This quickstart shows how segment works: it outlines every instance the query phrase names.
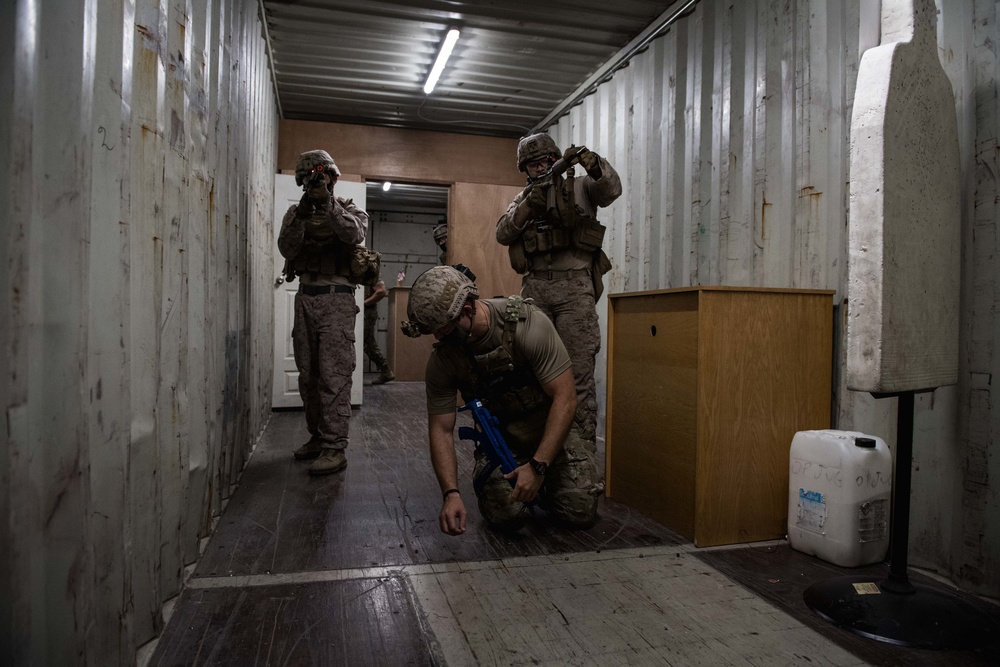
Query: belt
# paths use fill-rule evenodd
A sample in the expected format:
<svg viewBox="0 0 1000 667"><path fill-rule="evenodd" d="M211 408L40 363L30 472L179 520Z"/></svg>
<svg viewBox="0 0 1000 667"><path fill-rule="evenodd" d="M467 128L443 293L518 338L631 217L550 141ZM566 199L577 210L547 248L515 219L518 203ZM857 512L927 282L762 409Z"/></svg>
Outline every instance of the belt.
<svg viewBox="0 0 1000 667"><path fill-rule="evenodd" d="M303 294L311 296L318 295L329 294L331 291L337 293L353 293L354 289L353 287L344 285L328 285L320 286L301 284L299 291Z"/></svg>
<svg viewBox="0 0 1000 667"><path fill-rule="evenodd" d="M587 269L582 269L578 270L532 270L529 275L534 278L545 280L563 280L591 275L591 270Z"/></svg>

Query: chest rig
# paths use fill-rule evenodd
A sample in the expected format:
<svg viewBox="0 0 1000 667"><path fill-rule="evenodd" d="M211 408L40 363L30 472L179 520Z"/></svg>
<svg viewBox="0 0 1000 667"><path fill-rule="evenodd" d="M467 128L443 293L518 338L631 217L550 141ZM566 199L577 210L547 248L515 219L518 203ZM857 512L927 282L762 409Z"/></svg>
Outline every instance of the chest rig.
<svg viewBox="0 0 1000 667"><path fill-rule="evenodd" d="M352 248L340 241L335 232L334 225L328 213L316 206L304 223L305 233L303 243L297 255L286 264L292 276L308 274L318 274L337 275L350 278Z"/></svg>
<svg viewBox="0 0 1000 667"><path fill-rule="evenodd" d="M527 317L526 301L519 296L510 296L507 301L503 314L503 330L500 347L480 355L466 354L461 361L466 368L465 381L460 383L459 390L466 402L476 398L480 399L498 419L501 425L520 420L526 416L548 408L552 401L541 387L529 363L518 354L514 347L514 339L517 328ZM456 347L455 354L461 354Z"/></svg>
<svg viewBox="0 0 1000 667"><path fill-rule="evenodd" d="M571 170L565 178L555 176L551 186L555 193L554 203L543 216L528 221L519 240L508 248L512 266L517 273L524 273L531 269L536 257L568 249L577 249L585 253L596 254L601 250L606 229L595 218L583 215L583 210L575 204L575 176Z"/></svg>

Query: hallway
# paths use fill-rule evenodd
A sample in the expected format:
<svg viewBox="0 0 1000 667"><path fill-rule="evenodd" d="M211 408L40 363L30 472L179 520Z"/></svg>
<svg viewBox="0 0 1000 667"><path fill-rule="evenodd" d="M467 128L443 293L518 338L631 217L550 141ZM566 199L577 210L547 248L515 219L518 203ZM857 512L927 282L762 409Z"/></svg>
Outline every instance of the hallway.
<svg viewBox="0 0 1000 667"><path fill-rule="evenodd" d="M171 605L167 627L142 662L151 665L890 665L986 665L1000 656L996 648L971 652L906 649L858 637L828 625L803 606L800 594L811 583L846 572L775 542L702 550L624 505L602 498L598 524L583 532L549 527L541 517L514 537L493 534L480 523L469 478L471 447L460 447L461 490L470 510L469 530L459 538L443 536L436 525L440 498L427 453L422 382L365 386L364 406L354 414L346 472L325 478L309 478L306 463L293 461L290 450L308 438L301 411L274 412L257 448L183 592ZM883 564L849 573L885 572Z"/></svg>

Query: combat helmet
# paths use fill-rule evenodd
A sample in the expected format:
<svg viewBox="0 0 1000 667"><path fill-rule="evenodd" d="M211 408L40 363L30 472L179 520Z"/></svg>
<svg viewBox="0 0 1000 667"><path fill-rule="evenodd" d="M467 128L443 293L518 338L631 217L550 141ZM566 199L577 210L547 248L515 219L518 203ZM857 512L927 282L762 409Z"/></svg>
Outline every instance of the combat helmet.
<svg viewBox="0 0 1000 667"><path fill-rule="evenodd" d="M435 332L458 318L462 308L469 297L478 298L479 294L475 283L462 271L452 266L436 266L424 272L415 280L411 289L407 310L408 321L401 323L401 329L406 335L414 338Z"/></svg>
<svg viewBox="0 0 1000 667"><path fill-rule="evenodd" d="M448 230L447 223L441 223L433 228L433 237L434 241L440 245L442 241L446 241L448 236Z"/></svg>
<svg viewBox="0 0 1000 667"><path fill-rule="evenodd" d="M547 133L536 133L520 139L517 150L517 166L520 172L526 172L525 164L538 158L550 156L558 159L561 155L561 152L552 138Z"/></svg>
<svg viewBox="0 0 1000 667"><path fill-rule="evenodd" d="M296 165L295 181L298 186L302 186L306 177L314 170L332 172L335 178L339 178L341 174L329 153L323 150L312 150L301 153L298 159Z"/></svg>

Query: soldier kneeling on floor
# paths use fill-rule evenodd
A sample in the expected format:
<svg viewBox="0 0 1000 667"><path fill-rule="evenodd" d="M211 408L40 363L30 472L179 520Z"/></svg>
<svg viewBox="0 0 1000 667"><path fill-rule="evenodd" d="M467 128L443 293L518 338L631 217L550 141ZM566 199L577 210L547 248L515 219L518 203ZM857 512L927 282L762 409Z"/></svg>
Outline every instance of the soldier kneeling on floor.
<svg viewBox="0 0 1000 667"><path fill-rule="evenodd" d="M528 504L536 503L554 518L570 526L583 527L593 524L597 515L597 474L593 444L582 438L574 424L576 392L570 357L549 319L533 305L517 296L481 300L471 272L461 265L433 267L417 278L412 286L408 306L408 320L401 327L408 336L433 335L439 341L432 349L425 376L431 458L444 500L439 516L440 530L452 536L465 532L467 512L458 486L457 459L454 440L458 391L466 402L479 399L498 420L498 428L519 466L505 476L497 468L475 489L481 514L492 528L517 531L529 516ZM482 452L476 452L474 479L484 479L480 474L490 463Z"/></svg>

